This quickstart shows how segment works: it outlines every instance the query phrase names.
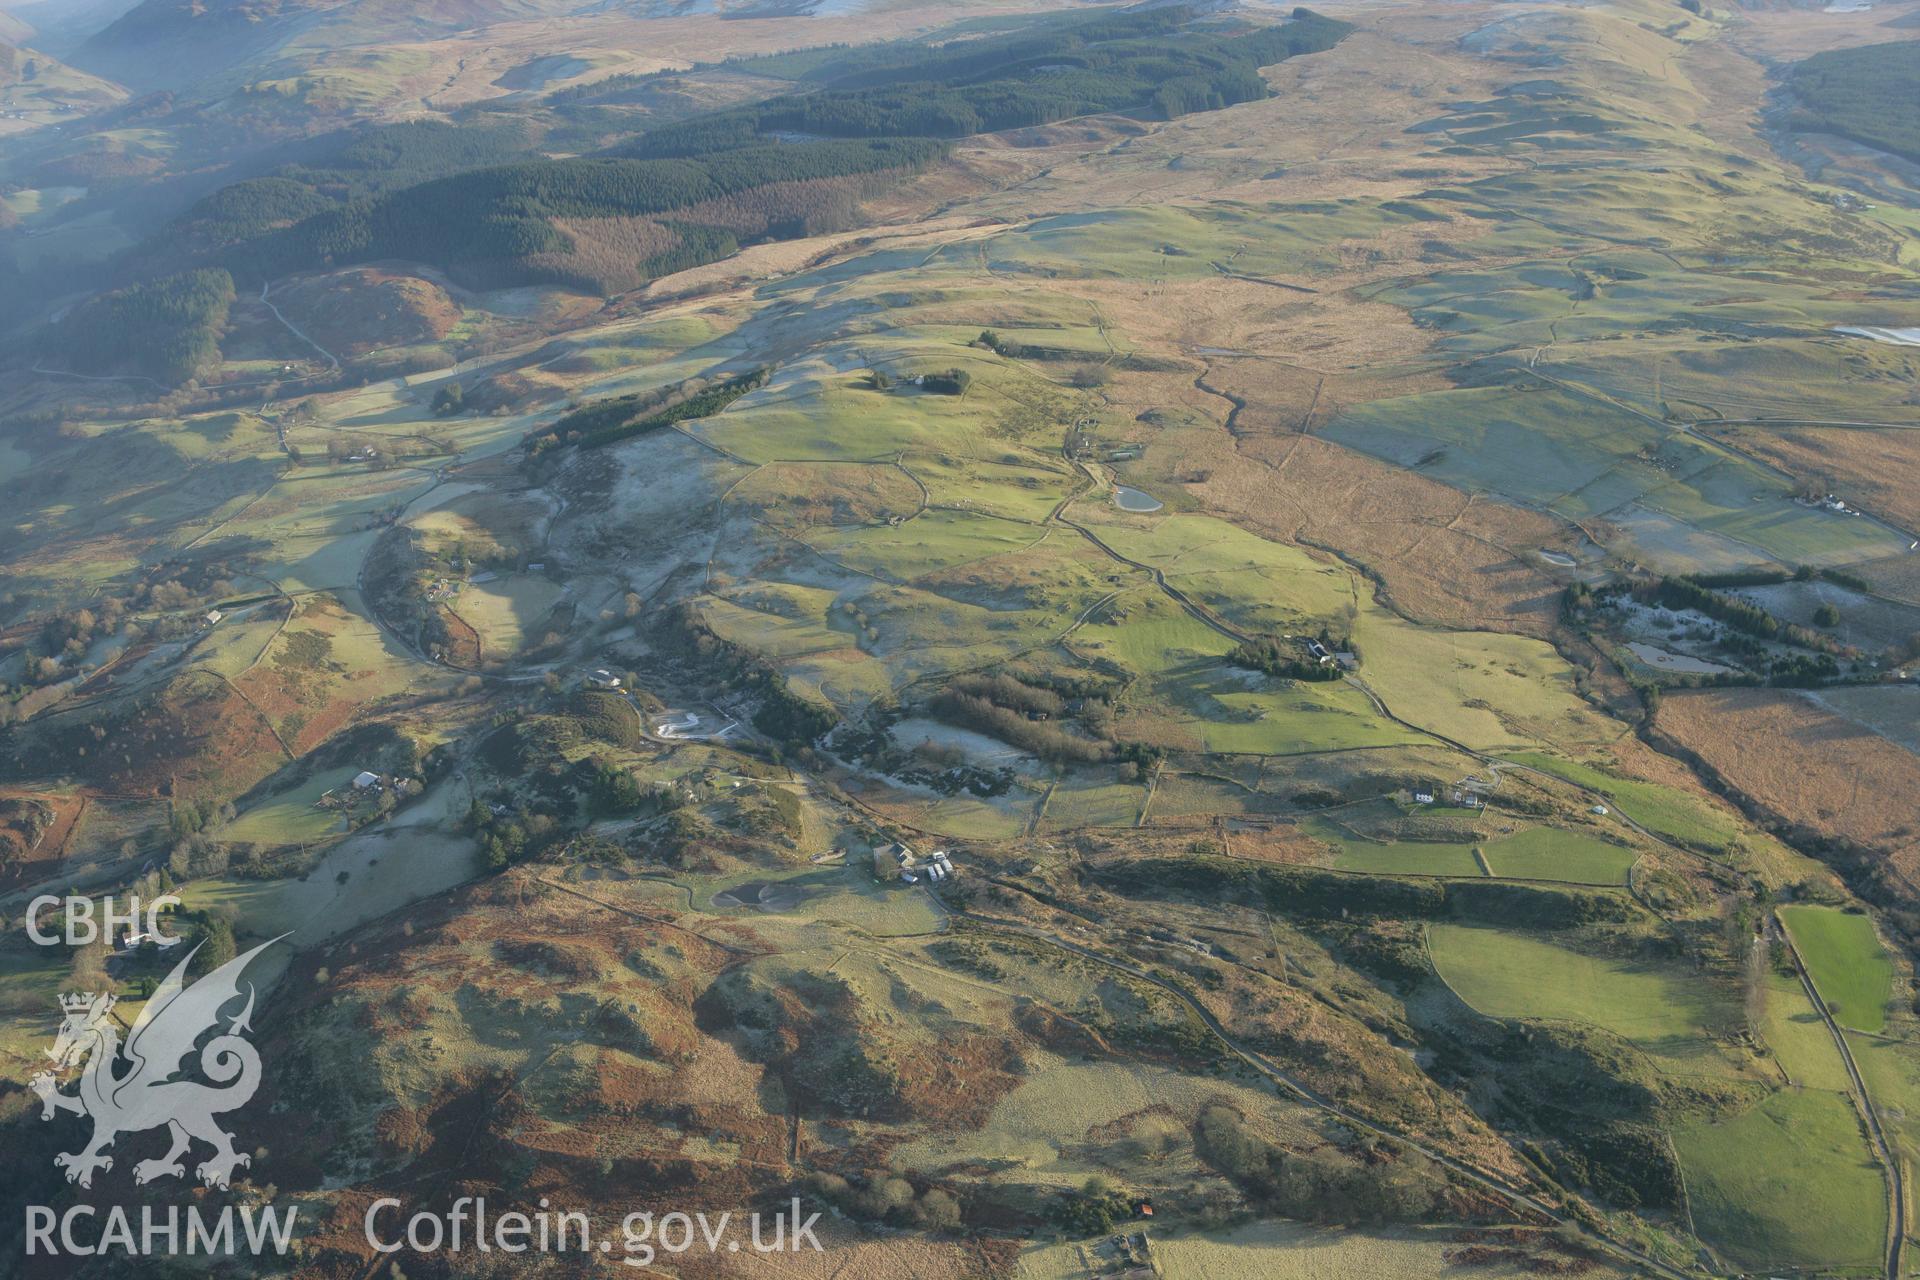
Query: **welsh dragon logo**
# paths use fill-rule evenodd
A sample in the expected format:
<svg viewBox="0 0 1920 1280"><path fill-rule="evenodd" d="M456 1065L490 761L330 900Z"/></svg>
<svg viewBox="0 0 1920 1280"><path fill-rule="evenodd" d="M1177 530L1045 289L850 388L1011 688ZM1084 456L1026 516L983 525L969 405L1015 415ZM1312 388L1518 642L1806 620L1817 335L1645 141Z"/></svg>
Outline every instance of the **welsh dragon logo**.
<svg viewBox="0 0 1920 1280"><path fill-rule="evenodd" d="M46 1051L56 1070L39 1072L29 1084L42 1101L44 1121L65 1110L93 1118L93 1138L79 1151L54 1157L69 1181L90 1188L95 1171L111 1170L114 1160L105 1153L119 1136L166 1126L172 1145L163 1157L139 1161L133 1168L137 1184L186 1174L182 1160L196 1140L212 1146L215 1153L197 1167L200 1182L224 1189L236 1168L250 1164L250 1157L233 1149L233 1137L219 1126L214 1117L242 1106L256 1093L262 1073L258 1051L244 1038L254 1006L254 988L246 986L246 1005L218 1032L222 1009L241 995L240 973L276 938L229 961L190 985L183 978L198 946L179 962L142 1008L122 1047L118 1024L111 1016L117 998L109 994L61 995L63 1018L54 1046ZM176 1078L206 1031L218 1031L198 1052L199 1072L210 1084ZM56 1075L84 1062L74 1095L59 1092Z"/></svg>

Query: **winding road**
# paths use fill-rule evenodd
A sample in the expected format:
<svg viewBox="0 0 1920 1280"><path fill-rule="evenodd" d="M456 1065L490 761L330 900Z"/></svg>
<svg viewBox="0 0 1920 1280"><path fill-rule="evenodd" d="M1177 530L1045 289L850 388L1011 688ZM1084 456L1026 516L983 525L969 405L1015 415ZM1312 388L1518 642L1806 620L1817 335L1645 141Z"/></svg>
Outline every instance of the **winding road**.
<svg viewBox="0 0 1920 1280"><path fill-rule="evenodd" d="M329 363L330 369L339 370L341 363L339 359L307 334L287 318L268 297L271 287L271 282L264 282L262 286L258 301L266 307L284 327L324 357Z"/></svg>

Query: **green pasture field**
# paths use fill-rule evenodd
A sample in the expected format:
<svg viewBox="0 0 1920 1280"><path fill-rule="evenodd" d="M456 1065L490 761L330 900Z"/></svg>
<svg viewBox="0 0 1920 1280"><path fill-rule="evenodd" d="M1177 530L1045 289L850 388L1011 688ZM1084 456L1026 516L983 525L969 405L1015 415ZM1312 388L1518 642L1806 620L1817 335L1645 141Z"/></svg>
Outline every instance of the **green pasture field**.
<svg viewBox="0 0 1920 1280"><path fill-rule="evenodd" d="M1278 798L1233 785L1221 778L1163 771L1155 787L1148 813L1148 824L1183 821L1195 817L1268 812L1279 807Z"/></svg>
<svg viewBox="0 0 1920 1280"><path fill-rule="evenodd" d="M1368 201L1325 202L1281 207L1221 203L1205 208L1154 206L1054 215L980 241L941 250L931 261L959 266L980 265L997 274L1046 278L1156 280L1208 278L1218 273L1215 262L1237 273L1294 280L1335 272L1341 263L1334 246L1348 237L1367 238L1390 226L1414 221L1409 215L1386 212Z"/></svg>
<svg viewBox="0 0 1920 1280"><path fill-rule="evenodd" d="M1846 1036L1853 1058L1873 1099L1884 1130L1897 1155L1911 1167L1920 1156L1920 1043L1906 1039L1897 1039L1846 1032ZM1909 1199L1910 1217L1917 1211Z"/></svg>
<svg viewBox="0 0 1920 1280"><path fill-rule="evenodd" d="M294 614L261 659L299 684L308 664L316 660L334 665L329 669L345 679L344 685L322 683L319 689L304 689L310 693L329 693L338 698L363 704L390 694L442 685L450 678L442 669L426 664L408 654L368 616L366 606L356 590L344 590L335 595L311 595L300 597ZM302 726L291 723L297 711L280 725L283 734L296 738Z"/></svg>
<svg viewBox="0 0 1920 1280"><path fill-rule="evenodd" d="M1537 827L1486 844L1482 851L1495 876L1552 880L1600 886L1626 885L1630 869L1640 855L1634 850L1581 833L1549 827Z"/></svg>
<svg viewBox="0 0 1920 1280"><path fill-rule="evenodd" d="M1892 998L1894 964L1879 940L1867 915L1811 904L1782 905L1778 913L1806 965L1818 993L1837 1023L1855 1030L1875 1035L1885 1029L1888 1006Z"/></svg>
<svg viewBox="0 0 1920 1280"><path fill-rule="evenodd" d="M47 1063L43 1051L50 1047L60 1019L59 995L71 990L72 955L65 947L14 946L0 960L0 1056L9 1059L14 1067ZM19 1076L23 1083L30 1071Z"/></svg>
<svg viewBox="0 0 1920 1280"><path fill-rule="evenodd" d="M349 788L358 768L350 765L317 773L297 787L270 797L242 813L220 831L221 840L279 846L318 842L344 830L343 818L340 812L315 807L324 792Z"/></svg>
<svg viewBox="0 0 1920 1280"><path fill-rule="evenodd" d="M983 351L948 347L911 361L898 361L900 377L957 366L974 373L977 385L962 396L939 395L904 385L885 392L867 387L864 374L837 374L819 379L777 378L767 386L740 398L719 415L682 424L693 435L747 461L855 461L894 458L901 450L992 455L999 451L987 432L999 403L985 391L985 384L1005 363Z"/></svg>
<svg viewBox="0 0 1920 1280"><path fill-rule="evenodd" d="M1548 387L1524 391L1497 385L1426 393L1370 403L1348 410L1324 429L1330 439L1468 490L1491 490L1523 502L1550 507L1586 489L1664 433L1634 416Z"/></svg>
<svg viewBox="0 0 1920 1280"><path fill-rule="evenodd" d="M866 520L903 518L917 515L924 506L921 489L903 465L889 461L878 463L776 463L767 465L742 478L728 493L728 501L761 508L783 529L803 536L814 525L844 526ZM820 519L823 507L831 513L826 520Z"/></svg>
<svg viewBox="0 0 1920 1280"><path fill-rule="evenodd" d="M913 645L951 643L955 635L977 636L998 646L1010 643L1015 635L1042 629L1051 641L1083 618L1094 623L1105 617L1112 606L1093 607L1139 579L1066 530L1055 529L1045 538L1013 552L994 554L921 576L910 589L881 584L868 587L862 604L883 631L909 636ZM921 610L955 612L974 620L956 633L956 619L948 617L920 618L912 615Z"/></svg>
<svg viewBox="0 0 1920 1280"><path fill-rule="evenodd" d="M1586 954L1536 935L1488 927L1436 923L1429 930L1429 946L1437 973L1469 1005L1488 1016L1581 1022L1609 1030L1666 1059L1685 1059L1711 1052L1706 1040L1739 1016L1738 995L1680 966Z"/></svg>
<svg viewBox="0 0 1920 1280"><path fill-rule="evenodd" d="M1332 865L1337 869L1379 874L1454 877L1481 877L1485 875L1474 855L1474 846L1420 841L1381 843L1348 838L1340 842L1340 852Z"/></svg>
<svg viewBox="0 0 1920 1280"><path fill-rule="evenodd" d="M238 676L256 663L280 629L286 607L276 600L268 612L250 608L240 616L223 618L221 622L196 638L191 651L193 664L215 672L230 679Z"/></svg>
<svg viewBox="0 0 1920 1280"><path fill-rule="evenodd" d="M892 584L844 572L812 557L760 570L754 589L733 593L731 601L701 598L715 626L730 638L785 656L789 670L827 686L845 686L848 697L863 697L925 677L980 667L1052 645L1112 587L1096 575L1112 562L1058 530L1042 543L1005 554L992 554L925 574L912 586ZM769 579L770 572L800 579L796 584Z"/></svg>
<svg viewBox="0 0 1920 1280"><path fill-rule="evenodd" d="M1837 304L1808 319L1806 333L1733 343L1699 344L1691 334L1674 336L1659 344L1637 341L1588 343L1544 369L1656 416L1669 410L1686 420L1765 418L1846 418L1870 414L1870 420L1897 423L1920 417L1899 390L1904 385L1902 348L1829 331L1837 325L1900 327L1904 322L1883 304L1861 300Z"/></svg>
<svg viewBox="0 0 1920 1280"><path fill-rule="evenodd" d="M1144 696L1137 689L1127 700L1135 735L1156 741L1157 724L1211 752L1294 754L1394 745L1415 740L1417 735L1379 717L1362 691L1340 684L1285 682L1219 660L1236 645L1153 588L1143 586L1113 601L1071 636L1068 647L1087 660L1107 659L1148 678ZM1122 728L1127 729L1129 714L1122 714Z"/></svg>
<svg viewBox="0 0 1920 1280"><path fill-rule="evenodd" d="M1897 309L1886 300L1833 294L1818 277L1777 272L1747 272L1738 291L1728 291L1724 277L1642 250L1607 248L1568 260L1474 265L1388 286L1372 296L1407 308L1422 324L1441 332L1440 348L1466 357L1536 350L1527 367L1588 388L1659 418L1669 407L1705 417L1828 416L1828 410L1860 411L1865 403L1899 412L1898 380L1874 377L1857 363L1896 354L1864 352L1831 332L1839 325L1897 325ZM1770 195L1740 175L1726 174L1750 196Z"/></svg>
<svg viewBox="0 0 1920 1280"><path fill-rule="evenodd" d="M483 584L465 583L453 603L454 610L479 633L483 654L492 657L510 655L540 640L534 630L562 598L560 586L548 579L511 573Z"/></svg>
<svg viewBox="0 0 1920 1280"><path fill-rule="evenodd" d="M1519 752L1506 755L1511 762L1532 767L1602 794L1630 818L1659 835L1688 846L1720 852L1732 845L1740 833L1735 820L1706 802L1667 787L1611 774L1596 766L1536 752Z"/></svg>
<svg viewBox="0 0 1920 1280"><path fill-rule="evenodd" d="M22 550L14 565L22 575L68 579L78 584L104 584L131 570L143 556L162 555L234 531L237 517L271 488L281 468L281 455L265 452L266 436L245 415L221 414L184 422L161 418L98 433L80 432L35 446L29 465L44 470L45 486L22 493L23 506L17 517L33 541L47 544L42 551ZM26 457L21 451L9 451L8 464Z"/></svg>
<svg viewBox="0 0 1920 1280"><path fill-rule="evenodd" d="M784 666L794 690L803 695L814 695L854 715L875 700L890 696L896 688L893 677L883 662L841 650L792 659Z"/></svg>
<svg viewBox="0 0 1920 1280"><path fill-rule="evenodd" d="M1096 769L1076 772L1057 781L1048 797L1041 829L1049 832L1089 827L1132 827L1140 812L1147 792L1144 784L1115 780L1113 769Z"/></svg>
<svg viewBox="0 0 1920 1280"><path fill-rule="evenodd" d="M1694 1222L1700 1234L1731 1262L1748 1269L1800 1267L1846 1274L1873 1274L1884 1253L1887 1201L1882 1174L1871 1158L1855 1110L1844 1094L1820 1089L1785 1089L1732 1119L1697 1123L1677 1129L1672 1137L1685 1173Z"/></svg>
<svg viewBox="0 0 1920 1280"><path fill-rule="evenodd" d="M833 592L779 584L780 590L770 590L763 583L734 598L707 596L701 600L702 619L719 635L778 661L854 647L855 636L831 625Z"/></svg>
<svg viewBox="0 0 1920 1280"><path fill-rule="evenodd" d="M1413 840L1390 842L1365 839L1327 817L1315 817L1301 825L1306 832L1335 846L1338 852L1332 865L1337 869L1381 874L1406 874L1457 877L1482 877L1486 874L1475 857L1476 842L1417 841Z"/></svg>
<svg viewBox="0 0 1920 1280"><path fill-rule="evenodd" d="M1415 627L1376 604L1357 600L1351 574L1344 567L1320 563L1300 550L1261 539L1212 517L1177 515L1150 522L1102 522L1095 526L1100 538L1122 554L1160 570L1183 592L1242 630L1275 635L1310 633L1325 625L1340 631L1348 614L1363 657L1362 675L1401 717L1482 749L1508 749L1536 741L1576 747L1607 740L1618 729L1578 698L1568 666L1548 644L1525 637L1486 632L1454 632ZM1347 737L1331 745L1356 745Z"/></svg>
<svg viewBox="0 0 1920 1280"><path fill-rule="evenodd" d="M682 314L632 322L619 322L587 330L584 334L565 341L566 354L559 359L572 360L585 357L591 362L604 354L610 368L642 363L655 364L665 354L692 353L730 330L717 316L705 314Z"/></svg>
<svg viewBox="0 0 1920 1280"><path fill-rule="evenodd" d="M1287 683L1220 663L1197 662L1168 673L1152 684L1153 712L1210 752L1293 755L1362 750L1405 745L1420 741L1420 736L1380 717L1362 691L1342 683Z"/></svg>
<svg viewBox="0 0 1920 1280"><path fill-rule="evenodd" d="M848 647L790 658L783 669L799 691L815 690L820 698L833 705L849 711L864 710L869 702L896 694L906 681L919 676L940 674L954 666L967 665L971 655L965 652L946 654L932 652L914 655L926 663L915 662L890 665L886 660Z"/></svg>
<svg viewBox="0 0 1920 1280"><path fill-rule="evenodd" d="M1046 459L1012 451L995 460L965 459L944 454L919 451L908 453L902 465L927 488L930 502L1014 519L1038 522L1047 519L1059 502L1072 491L1075 477L1048 464Z"/></svg>
<svg viewBox="0 0 1920 1280"><path fill-rule="evenodd" d="M1048 353L1070 352L1086 361L1097 363L1105 361L1128 348L1124 340L1116 343L1093 322L1083 316L1081 323L1054 326L988 325L1003 344L1048 349ZM955 326L950 336L962 343L974 340L980 330L969 331L969 326Z"/></svg>
<svg viewBox="0 0 1920 1280"><path fill-rule="evenodd" d="M940 798L925 810L917 823L929 830L963 839L1012 839L1024 834L1031 820L1038 797L1016 788L1001 797L984 798L964 793Z"/></svg>
<svg viewBox="0 0 1920 1280"><path fill-rule="evenodd" d="M1843 1092L1849 1087L1849 1077L1826 1024L1796 977L1771 971L1765 974L1759 1030L1778 1065L1794 1086Z"/></svg>
<svg viewBox="0 0 1920 1280"><path fill-rule="evenodd" d="M1491 840L1455 841L1410 839L1393 841L1366 838L1321 816L1302 825L1307 832L1336 846L1339 851L1332 864L1337 869L1378 874L1479 878L1488 876L1544 880L1595 886L1625 885L1628 871L1638 856L1635 851L1584 835L1548 827L1536 827L1508 837Z"/></svg>
<svg viewBox="0 0 1920 1280"><path fill-rule="evenodd" d="M1866 216L1883 223L1905 235L1900 254L1900 263L1911 267L1920 265L1920 211L1905 206L1876 203L1864 211Z"/></svg>
<svg viewBox="0 0 1920 1280"><path fill-rule="evenodd" d="M1300 549L1263 539L1223 520L1201 515L1176 515L1138 522L1113 519L1110 512L1087 520L1101 540L1125 557L1160 570L1170 583L1241 631L1269 634L1316 631L1322 626L1338 626L1342 613L1356 603L1351 573L1342 566L1317 561Z"/></svg>
<svg viewBox="0 0 1920 1280"><path fill-rule="evenodd" d="M274 485L273 491L226 524L224 534L259 538L265 545L260 551L257 571L289 592L354 588L365 558L383 531L375 525L379 513L425 494L432 481L404 470L381 473L306 475L304 468Z"/></svg>
<svg viewBox="0 0 1920 1280"><path fill-rule="evenodd" d="M1549 644L1528 637L1492 632L1439 630L1414 625L1369 601L1356 616L1354 632L1361 656L1360 677L1400 718L1481 750L1501 752L1544 742L1573 750L1607 741L1619 733L1618 725L1590 707L1575 691L1572 669Z"/></svg>
<svg viewBox="0 0 1920 1280"><path fill-rule="evenodd" d="M1144 585L1122 595L1099 610L1071 636L1070 648L1090 659L1105 658L1143 676L1167 675L1203 668L1219 671L1229 670L1218 661L1235 646L1232 640L1198 621L1157 590ZM1242 687L1253 687L1247 680L1241 680Z"/></svg>
<svg viewBox="0 0 1920 1280"><path fill-rule="evenodd" d="M1022 551L1048 538L1070 535L991 516L934 510L894 526L870 526L812 531L803 539L820 553L854 571L902 583L992 556Z"/></svg>

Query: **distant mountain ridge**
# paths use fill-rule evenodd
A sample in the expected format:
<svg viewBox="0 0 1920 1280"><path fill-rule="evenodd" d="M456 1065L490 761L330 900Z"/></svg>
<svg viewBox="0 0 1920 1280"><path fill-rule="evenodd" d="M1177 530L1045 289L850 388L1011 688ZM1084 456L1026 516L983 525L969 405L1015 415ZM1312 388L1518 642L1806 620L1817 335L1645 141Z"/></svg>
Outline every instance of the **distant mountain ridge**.
<svg viewBox="0 0 1920 1280"><path fill-rule="evenodd" d="M179 88L200 79L246 74L246 63L274 55L304 37L312 45L343 47L449 35L503 21L554 16L590 6L586 0L143 0L89 39L73 54L73 64L142 89Z"/></svg>
<svg viewBox="0 0 1920 1280"><path fill-rule="evenodd" d="M7 0L0 8L0 39L15 44L29 44L35 49L65 59L89 37L111 23L135 5L139 0Z"/></svg>
<svg viewBox="0 0 1920 1280"><path fill-rule="evenodd" d="M45 111L49 104L63 104L76 109L92 110L111 105L124 99L125 93L119 86L78 70L35 47L28 46L0 35L0 90L9 90L8 107L28 112Z"/></svg>
<svg viewBox="0 0 1920 1280"><path fill-rule="evenodd" d="M1227 30L1196 20L1185 6L1155 10L1078 16L955 47L906 44L844 51L828 59L816 89L665 125L596 155L556 158L529 151L511 127L413 123L342 151L339 168L290 169L223 188L146 241L128 261L131 276L219 267L246 288L307 270L387 260L427 263L475 289L554 282L609 296L723 257L756 240L812 235L853 225L861 202L946 157L952 139L1112 111L1165 120L1263 98L1271 91L1257 68L1333 47L1353 28L1302 8L1283 24Z"/></svg>
<svg viewBox="0 0 1920 1280"><path fill-rule="evenodd" d="M142 88L172 87L195 76L238 65L246 60L273 52L294 36L352 0L143 0L88 40L72 55L75 65Z"/></svg>

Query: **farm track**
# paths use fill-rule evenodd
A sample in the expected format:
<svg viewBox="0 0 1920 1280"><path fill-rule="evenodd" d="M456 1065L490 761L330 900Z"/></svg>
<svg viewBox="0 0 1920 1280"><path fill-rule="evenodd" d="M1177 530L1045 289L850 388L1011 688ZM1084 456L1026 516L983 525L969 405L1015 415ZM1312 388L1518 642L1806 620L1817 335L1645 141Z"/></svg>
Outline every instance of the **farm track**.
<svg viewBox="0 0 1920 1280"><path fill-rule="evenodd" d="M720 940L686 927L669 917L658 916L610 903L577 889L541 876L534 876L535 881L544 886L572 896L638 922L677 930L743 959L757 958L763 953Z"/></svg>
<svg viewBox="0 0 1920 1280"><path fill-rule="evenodd" d="M1867 430L1908 431L1920 430L1920 422L1904 423L1892 423L1834 419L1803 419L1765 417L1759 418L1705 419L1688 421L1682 425L1692 429L1704 427L1750 425L1767 426L1796 426L1846 428Z"/></svg>
<svg viewBox="0 0 1920 1280"><path fill-rule="evenodd" d="M1148 574L1158 588L1197 621L1236 643L1246 643L1248 637L1215 616L1168 581L1163 570L1132 559L1118 552L1086 527L1062 515L1058 518L1060 523L1078 532L1096 547L1118 562Z"/></svg>
<svg viewBox="0 0 1920 1280"><path fill-rule="evenodd" d="M37 363L30 367L30 372L46 376L76 379L81 381L109 383L116 382L139 382L147 384L163 392L167 390L164 384L143 375L89 375L63 370L48 369Z"/></svg>
<svg viewBox="0 0 1920 1280"><path fill-rule="evenodd" d="M1238 644L1248 642L1249 637L1217 617L1168 582L1163 570L1125 556L1103 540L1089 528L1067 516L1067 509L1088 491L1088 486L1081 486L1057 505L1051 515L1050 520L1073 530L1106 555L1118 562L1148 575L1158 588L1197 621ZM1103 483L1085 462L1078 464L1093 487Z"/></svg>
<svg viewBox="0 0 1920 1280"><path fill-rule="evenodd" d="M288 319L269 298L271 283L263 283L258 301L265 306L288 331L326 358L332 370L338 370L341 364L340 360Z"/></svg>

